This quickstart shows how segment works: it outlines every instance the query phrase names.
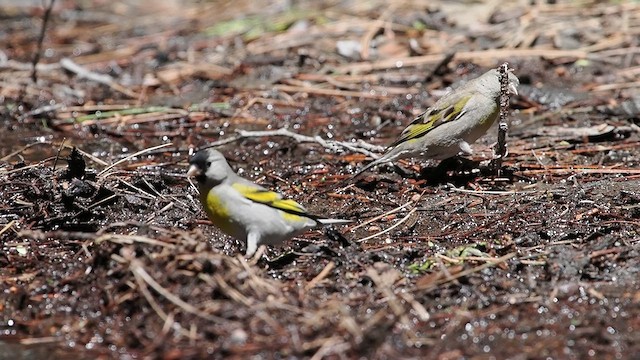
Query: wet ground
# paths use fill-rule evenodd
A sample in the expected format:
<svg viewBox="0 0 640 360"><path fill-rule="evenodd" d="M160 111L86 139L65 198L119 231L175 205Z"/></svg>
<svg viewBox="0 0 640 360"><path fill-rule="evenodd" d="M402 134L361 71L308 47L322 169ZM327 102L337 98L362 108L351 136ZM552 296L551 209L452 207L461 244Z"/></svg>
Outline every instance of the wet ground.
<svg viewBox="0 0 640 360"><path fill-rule="evenodd" d="M637 34L640 27L640 6L630 2L531 4L513 1L502 5L410 2L391 6L377 2L270 2L259 8L252 2L139 2L128 4L56 2L50 14L35 75L30 69L46 11L37 4L9 2L0 7L0 125L0 283L0 358L242 358L254 355L265 358L506 358L633 359L640 351L640 157ZM407 124L447 90L507 60L521 80L520 95L511 99L508 151L499 175L489 168L497 127L473 145L475 153L464 162L437 167L437 162L401 161L400 169L382 166L349 183L350 174L370 160L366 152L391 143ZM261 260L244 260L244 244L222 234L209 223L185 174L190 153L215 142L239 174L301 202L313 213L355 220L353 225L305 233L281 247L269 247ZM289 129L289 133L264 134L250 131Z"/></svg>

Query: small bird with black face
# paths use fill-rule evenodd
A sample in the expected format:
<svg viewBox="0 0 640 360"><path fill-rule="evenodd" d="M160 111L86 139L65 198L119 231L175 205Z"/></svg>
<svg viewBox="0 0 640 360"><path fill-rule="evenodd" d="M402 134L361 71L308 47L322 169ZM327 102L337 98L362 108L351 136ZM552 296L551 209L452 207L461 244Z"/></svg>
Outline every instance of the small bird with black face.
<svg viewBox="0 0 640 360"><path fill-rule="evenodd" d="M317 216L308 213L305 208L293 200L284 198L281 194L269 190L237 175L229 165L224 156L218 151L210 148L197 151L189 161L190 166L187 175L197 181L202 205L210 220L225 233L246 243L246 257L253 255L260 244L279 245L288 239L311 229L333 224L342 224L352 222L348 220L330 219Z"/></svg>

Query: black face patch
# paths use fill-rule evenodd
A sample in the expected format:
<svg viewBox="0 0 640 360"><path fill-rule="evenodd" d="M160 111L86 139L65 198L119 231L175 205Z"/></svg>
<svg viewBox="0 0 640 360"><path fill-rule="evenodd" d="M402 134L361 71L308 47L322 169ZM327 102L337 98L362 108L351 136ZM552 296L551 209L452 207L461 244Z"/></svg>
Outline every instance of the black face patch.
<svg viewBox="0 0 640 360"><path fill-rule="evenodd" d="M199 174L194 177L197 181L201 183L206 181L206 172L211 164L206 151L198 151L192 157L189 161L189 165L196 166L200 172Z"/></svg>
<svg viewBox="0 0 640 360"><path fill-rule="evenodd" d="M199 151L194 154L189 161L190 166L191 165L195 165L202 173L205 173L211 163L208 159L208 154L204 151Z"/></svg>

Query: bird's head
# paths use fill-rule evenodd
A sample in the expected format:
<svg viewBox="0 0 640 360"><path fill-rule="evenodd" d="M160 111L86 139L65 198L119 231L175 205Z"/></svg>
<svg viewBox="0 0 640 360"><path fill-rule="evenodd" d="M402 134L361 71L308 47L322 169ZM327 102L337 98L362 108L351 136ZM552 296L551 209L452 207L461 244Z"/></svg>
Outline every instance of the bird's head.
<svg viewBox="0 0 640 360"><path fill-rule="evenodd" d="M224 156L218 151L211 148L198 151L193 155L189 161L190 166L187 172L187 177L193 177L201 186L206 185L215 186L221 183L233 173Z"/></svg>

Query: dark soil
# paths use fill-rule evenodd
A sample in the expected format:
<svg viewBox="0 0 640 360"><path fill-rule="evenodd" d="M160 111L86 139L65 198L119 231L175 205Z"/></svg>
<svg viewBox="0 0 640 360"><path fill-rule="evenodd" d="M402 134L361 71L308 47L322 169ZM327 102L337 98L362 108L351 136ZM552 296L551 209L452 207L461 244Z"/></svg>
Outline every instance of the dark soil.
<svg viewBox="0 0 640 360"><path fill-rule="evenodd" d="M138 2L134 5L105 2L56 2L49 17L34 82L32 64L46 10L11 0L0 7L0 243L0 359L71 358L259 358L634 359L640 352L640 157L637 35L640 24L640 4L619 2L489 5L430 2L388 6L387 2L254 2ZM396 167L381 166L350 182L350 175L369 160L360 141L381 146L391 143L412 118L437 100L448 86L455 86L507 61L521 80L520 95L511 99L508 153L498 175L489 168L496 127L474 145L474 157L444 162L400 161ZM305 204L311 213L354 220L354 225L308 232L280 247L269 247L261 259L243 259L244 244L224 235L209 223L185 174L189 156L197 149L215 142L239 174ZM284 129L307 138L237 132Z"/></svg>

